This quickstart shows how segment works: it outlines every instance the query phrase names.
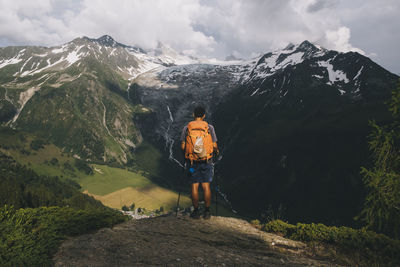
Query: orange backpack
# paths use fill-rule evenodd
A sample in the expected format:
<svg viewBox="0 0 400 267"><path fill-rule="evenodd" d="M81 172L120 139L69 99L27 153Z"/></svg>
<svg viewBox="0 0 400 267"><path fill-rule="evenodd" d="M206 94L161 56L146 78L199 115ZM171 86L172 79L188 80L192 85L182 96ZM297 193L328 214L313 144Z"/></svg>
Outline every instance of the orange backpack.
<svg viewBox="0 0 400 267"><path fill-rule="evenodd" d="M199 161L208 160L212 158L213 154L213 144L211 135L209 132L209 127L207 122L203 121L192 121L188 123L185 147L185 158L189 159L191 162L195 161Z"/></svg>

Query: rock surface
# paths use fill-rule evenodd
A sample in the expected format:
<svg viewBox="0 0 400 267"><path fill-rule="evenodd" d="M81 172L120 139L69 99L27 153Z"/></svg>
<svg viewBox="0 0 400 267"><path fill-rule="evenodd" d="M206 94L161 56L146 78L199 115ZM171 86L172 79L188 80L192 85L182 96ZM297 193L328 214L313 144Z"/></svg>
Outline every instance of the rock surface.
<svg viewBox="0 0 400 267"><path fill-rule="evenodd" d="M54 266L152 266L156 265L171 266L339 266L330 262L318 260L312 257L310 251L304 243L288 240L276 235L263 232L255 228L247 222L239 219L219 217L213 217L209 220L194 220L186 216L166 216L148 219L134 220L109 228L102 229L95 233L71 238L62 243L54 258Z"/></svg>

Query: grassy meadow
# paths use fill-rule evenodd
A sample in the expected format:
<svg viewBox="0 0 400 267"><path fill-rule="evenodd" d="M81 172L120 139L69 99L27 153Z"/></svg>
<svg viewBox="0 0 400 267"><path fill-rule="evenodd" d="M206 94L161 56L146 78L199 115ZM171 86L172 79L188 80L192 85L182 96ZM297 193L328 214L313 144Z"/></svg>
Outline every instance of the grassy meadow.
<svg viewBox="0 0 400 267"><path fill-rule="evenodd" d="M162 206L166 210L173 209L176 204L178 193L161 187L155 184L149 179L144 176L144 172L139 170L135 172L125 169L96 164L87 164L92 168L93 173L89 174L77 169L74 163L76 159L70 155L62 152L57 146L43 142L38 146L32 146L32 142L39 139L31 135L5 128L0 129L0 151L11 156L18 162L32 169L40 175L58 176L62 179L71 179L77 182L81 187L81 191L92 196L100 201L105 205L113 208L120 209L123 205L130 206L133 202L135 206L151 210L158 209ZM190 198L186 195L182 195L180 207L187 207L191 205Z"/></svg>

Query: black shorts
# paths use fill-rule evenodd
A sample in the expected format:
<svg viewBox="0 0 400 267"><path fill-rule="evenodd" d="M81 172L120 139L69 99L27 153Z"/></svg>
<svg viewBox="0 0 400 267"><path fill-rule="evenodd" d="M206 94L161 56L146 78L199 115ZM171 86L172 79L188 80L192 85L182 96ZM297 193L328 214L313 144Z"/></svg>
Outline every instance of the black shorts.
<svg viewBox="0 0 400 267"><path fill-rule="evenodd" d="M214 171L214 167L212 162L208 162L194 162L191 165L189 161L187 164L187 175L189 179L190 183L211 183L213 178Z"/></svg>

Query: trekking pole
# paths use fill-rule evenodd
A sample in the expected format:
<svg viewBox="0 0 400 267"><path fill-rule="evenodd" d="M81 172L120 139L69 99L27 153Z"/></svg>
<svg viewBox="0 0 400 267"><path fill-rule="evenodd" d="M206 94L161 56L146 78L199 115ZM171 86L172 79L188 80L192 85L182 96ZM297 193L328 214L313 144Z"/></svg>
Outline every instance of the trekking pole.
<svg viewBox="0 0 400 267"><path fill-rule="evenodd" d="M179 206L180 197L181 193L181 191L179 188L178 201L177 199L176 213L176 218L178 216Z"/></svg>
<svg viewBox="0 0 400 267"><path fill-rule="evenodd" d="M181 194L181 190L179 187L178 192L178 197L176 209L176 217L178 216L179 206L180 198ZM185 175L186 174L185 169L186 171L186 161L183 168L183 180Z"/></svg>
<svg viewBox="0 0 400 267"><path fill-rule="evenodd" d="M218 216L218 196L219 190L218 179L218 175L219 177L218 172L215 176L215 184L216 182L215 189L215 193L216 209L216 216Z"/></svg>

